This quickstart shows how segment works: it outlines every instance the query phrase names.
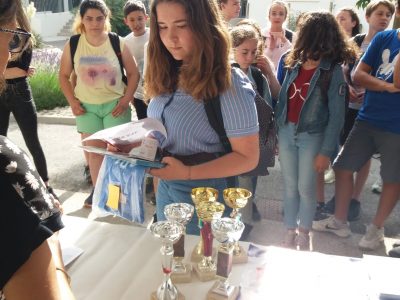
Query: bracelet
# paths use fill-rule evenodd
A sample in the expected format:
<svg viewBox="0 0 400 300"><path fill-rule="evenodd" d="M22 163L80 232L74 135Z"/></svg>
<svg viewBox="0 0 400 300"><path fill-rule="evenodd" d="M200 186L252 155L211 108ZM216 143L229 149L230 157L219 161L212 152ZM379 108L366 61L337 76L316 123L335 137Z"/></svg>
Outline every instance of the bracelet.
<svg viewBox="0 0 400 300"><path fill-rule="evenodd" d="M57 272L58 271L61 271L65 276L69 285L71 285L71 278L70 276L65 269L58 267L56 267Z"/></svg>

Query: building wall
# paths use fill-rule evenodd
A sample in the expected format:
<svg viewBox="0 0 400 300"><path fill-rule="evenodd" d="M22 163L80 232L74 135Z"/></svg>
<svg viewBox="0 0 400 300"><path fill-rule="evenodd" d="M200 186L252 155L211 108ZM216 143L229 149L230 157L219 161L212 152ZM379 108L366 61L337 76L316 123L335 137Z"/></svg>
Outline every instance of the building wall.
<svg viewBox="0 0 400 300"><path fill-rule="evenodd" d="M61 30L66 23L72 18L72 14L69 12L54 13L50 12L37 12L32 20L32 27L35 32L41 35L41 37L45 39L51 37L55 37Z"/></svg>

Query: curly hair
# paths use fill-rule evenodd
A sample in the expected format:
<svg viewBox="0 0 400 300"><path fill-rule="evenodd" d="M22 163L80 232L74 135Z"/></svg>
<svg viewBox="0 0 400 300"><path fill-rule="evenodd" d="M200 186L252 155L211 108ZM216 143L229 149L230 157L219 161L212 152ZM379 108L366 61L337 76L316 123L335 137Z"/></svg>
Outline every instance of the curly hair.
<svg viewBox="0 0 400 300"><path fill-rule="evenodd" d="M153 0L150 11L150 34L148 46L145 80L145 86L146 96L150 98L162 94L171 93L179 87L194 98L198 100L212 98L225 91L231 86L231 68L229 63L230 41L229 35L224 24L215 0ZM192 54L187 63L183 64L179 61L175 60L164 45L160 37L157 21L157 13L156 9L158 4L164 2L173 3L177 3L183 6L186 12L188 25L192 32L195 46Z"/></svg>
<svg viewBox="0 0 400 300"><path fill-rule="evenodd" d="M348 42L345 34L332 14L328 12L312 12L305 15L300 22L296 40L293 48L289 53L285 61L287 67L293 68L298 63L303 63L310 59L312 60L327 59L334 63L340 64L354 61L358 54L354 43Z"/></svg>

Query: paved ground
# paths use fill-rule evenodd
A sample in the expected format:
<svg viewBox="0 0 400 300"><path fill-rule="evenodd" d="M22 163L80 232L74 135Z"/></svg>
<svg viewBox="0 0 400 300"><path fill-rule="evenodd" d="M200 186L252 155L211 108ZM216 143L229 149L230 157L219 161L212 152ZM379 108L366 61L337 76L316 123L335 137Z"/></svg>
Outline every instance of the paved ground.
<svg viewBox="0 0 400 300"><path fill-rule="evenodd" d="M83 173L84 160L82 151L79 147L80 141L74 125L62 125L53 123L60 123L62 119L64 123L73 123L73 120L67 118L69 114L68 110L61 110L52 114L48 113L44 116L40 116L39 134L47 159L51 183L59 194L65 208L66 213L74 216L89 217L89 210L81 208L84 201L91 188L84 182ZM281 211L282 197L282 180L280 172L279 161L271 171L269 176L259 178L258 187L256 193L256 203L264 219L254 224L254 228L249 237L250 241L266 245L279 245L284 234ZM351 224L354 235L347 239L338 238L333 235L321 233L315 233L313 237L314 250L326 253L349 256L361 257L363 253L358 249L357 244L365 230L365 224L369 223L377 208L378 196L369 191L371 184L378 178L379 166L379 161L373 159L371 173L362 196L362 217L358 221ZM384 255L390 250L394 238L400 238L400 207L398 204L385 225L386 236L385 245L371 254ZM24 146L23 140L16 123L12 121L9 131L9 137L19 145ZM150 220L154 210L153 206L146 202L146 225ZM326 200L334 194L334 184L326 184ZM129 224L125 220L110 217L100 220L107 222ZM61 120L59 115L64 116Z"/></svg>

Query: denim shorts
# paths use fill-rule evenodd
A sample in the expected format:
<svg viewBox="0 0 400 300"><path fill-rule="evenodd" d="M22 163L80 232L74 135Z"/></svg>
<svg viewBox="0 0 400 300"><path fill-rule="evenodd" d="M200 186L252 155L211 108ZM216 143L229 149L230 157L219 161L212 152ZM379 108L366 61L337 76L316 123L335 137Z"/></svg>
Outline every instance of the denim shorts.
<svg viewBox="0 0 400 300"><path fill-rule="evenodd" d="M112 116L112 112L118 103L119 99L118 99L102 104L94 104L82 103L83 108L86 110L86 113L82 115L76 116L76 120L77 128L78 132L83 133L92 134L101 130L115 126L127 123L131 121L131 109L129 108L121 115L117 117Z"/></svg>
<svg viewBox="0 0 400 300"><path fill-rule="evenodd" d="M400 183L400 135L382 130L363 121L356 120L356 121L344 145L342 150L339 154L333 165L334 169L340 169L349 170L357 173L361 168L375 153L379 152L381 156L381 165L380 174L384 183Z"/></svg>

